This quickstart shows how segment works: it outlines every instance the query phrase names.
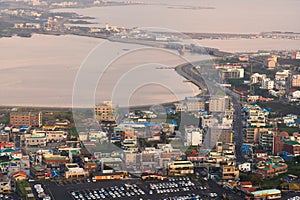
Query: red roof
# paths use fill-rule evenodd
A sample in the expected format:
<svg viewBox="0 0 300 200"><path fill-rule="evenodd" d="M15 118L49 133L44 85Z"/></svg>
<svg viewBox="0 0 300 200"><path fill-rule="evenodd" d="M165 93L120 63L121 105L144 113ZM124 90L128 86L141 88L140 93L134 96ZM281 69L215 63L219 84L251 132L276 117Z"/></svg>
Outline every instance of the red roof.
<svg viewBox="0 0 300 200"><path fill-rule="evenodd" d="M252 187L250 188L242 188L245 190L250 193L256 191L256 188Z"/></svg>
<svg viewBox="0 0 300 200"><path fill-rule="evenodd" d="M293 135L295 137L299 137L299 133L298 132L294 132Z"/></svg>
<svg viewBox="0 0 300 200"><path fill-rule="evenodd" d="M22 176L23 177L27 177L27 176L26 172L22 171L20 171L15 173L11 176L15 177Z"/></svg>
<svg viewBox="0 0 300 200"><path fill-rule="evenodd" d="M16 172L12 175L20 174L21 175L27 175L26 172L22 171L18 171L20 172Z"/></svg>
<svg viewBox="0 0 300 200"><path fill-rule="evenodd" d="M18 152L11 152L11 154L22 154L22 152L20 151Z"/></svg>
<svg viewBox="0 0 300 200"><path fill-rule="evenodd" d="M13 147L16 145L14 143L10 142L3 142L5 143L0 143L0 149L4 149L6 147Z"/></svg>
<svg viewBox="0 0 300 200"><path fill-rule="evenodd" d="M259 158L257 158L257 160L258 162L263 161L265 161L265 159L261 157Z"/></svg>
<svg viewBox="0 0 300 200"><path fill-rule="evenodd" d="M241 186L250 185L252 186L252 182L248 181L243 181L245 182L240 182L240 184Z"/></svg>
<svg viewBox="0 0 300 200"><path fill-rule="evenodd" d="M289 137L289 133L284 131L282 132L280 132L279 135L281 137L288 138Z"/></svg>

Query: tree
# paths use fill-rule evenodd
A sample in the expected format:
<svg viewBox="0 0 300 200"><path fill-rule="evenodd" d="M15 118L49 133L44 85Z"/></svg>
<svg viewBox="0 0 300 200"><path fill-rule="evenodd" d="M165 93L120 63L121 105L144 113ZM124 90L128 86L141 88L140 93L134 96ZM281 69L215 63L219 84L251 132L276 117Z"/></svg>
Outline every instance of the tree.
<svg viewBox="0 0 300 200"><path fill-rule="evenodd" d="M261 174L252 174L248 175L249 177L249 181L251 181L253 185L259 185L262 181L263 178Z"/></svg>

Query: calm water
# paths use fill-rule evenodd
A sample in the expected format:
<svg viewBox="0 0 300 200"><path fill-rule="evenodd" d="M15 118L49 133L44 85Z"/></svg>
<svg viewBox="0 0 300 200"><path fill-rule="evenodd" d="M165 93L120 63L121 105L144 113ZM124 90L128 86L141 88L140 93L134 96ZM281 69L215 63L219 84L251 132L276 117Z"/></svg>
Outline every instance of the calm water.
<svg viewBox="0 0 300 200"><path fill-rule="evenodd" d="M254 0L250 1L232 0L178 0L143 0L148 5L139 5L90 8L84 9L64 9L64 11L74 11L80 14L96 17L95 22L103 26L107 23L119 26L124 26L129 28L136 27L158 27L171 29L184 32L216 32L239 33L256 33L266 31L289 31L300 32L300 25L298 21L300 15L299 11L300 5L300 0Z"/></svg>
<svg viewBox="0 0 300 200"><path fill-rule="evenodd" d="M174 70L168 69L156 69L160 67L173 67L186 61L175 54L159 50L148 50L140 46L128 46L116 45L122 50L116 50L113 46L103 47L103 40L76 36L59 36L35 35L31 38L19 38L17 37L0 39L0 47L6 50L0 53L0 82L1 94L0 105L48 106L72 106L72 100L73 88L76 81L76 76L80 69L87 68L89 73L78 83L81 87L93 79L95 88L88 87L84 91L80 90L79 92L91 91L97 97L91 96L95 101L110 100L124 100L120 95L127 96L131 104L147 104L165 102L181 99L187 96L194 95L199 92L192 84L183 82L183 78L177 74ZM188 56L187 59L196 60L206 59L209 57L203 56ZM129 49L140 49L137 51L129 54ZM105 64L109 56L112 56L109 64ZM80 97L87 97L84 93ZM84 74L83 70L79 73Z"/></svg>
<svg viewBox="0 0 300 200"><path fill-rule="evenodd" d="M90 71L78 85L94 82L88 90L96 101L112 99L118 101L125 99L122 103L143 104L156 103L176 100L199 92L189 83L184 83L182 78L174 71L169 69L157 70L162 66L174 66L185 61L184 60L167 52L153 51L140 51L123 56L128 49L143 48L139 46L126 47L118 51L112 47L101 48L103 40L91 38L72 36L57 36L35 35L31 38L0 38L1 51L0 58L0 82L1 94L0 105L53 106L72 106L72 100L73 88L80 66L91 66ZM107 23L118 26L133 27L161 27L186 32L225 32L244 33L279 30L300 32L299 22L298 24L300 1L296 0L267 0L263 1L257 0L251 1L229 0L225 1L217 0L187 0L183 1L173 0L162 1L156 0L145 0L146 5L119 6L99 8L77 9L64 9L70 11L75 11L80 14L96 17L95 21L100 27ZM287 40L257 39L255 40L204 40L198 41L201 45L215 47L228 51L250 51L276 49L300 49L300 41ZM104 62L105 58L110 58L122 56L109 65L109 69L105 70L108 64ZM192 60L208 59L204 56L187 55L187 59ZM89 96L81 89L82 97ZM172 87L176 85L176 92ZM98 74L104 74L101 78Z"/></svg>
<svg viewBox="0 0 300 200"><path fill-rule="evenodd" d="M276 39L260 38L258 39L240 39L218 40L209 40L207 39L198 41L201 45L206 46L217 48L221 49L228 52L254 52L258 50L300 50L300 40L280 39Z"/></svg>

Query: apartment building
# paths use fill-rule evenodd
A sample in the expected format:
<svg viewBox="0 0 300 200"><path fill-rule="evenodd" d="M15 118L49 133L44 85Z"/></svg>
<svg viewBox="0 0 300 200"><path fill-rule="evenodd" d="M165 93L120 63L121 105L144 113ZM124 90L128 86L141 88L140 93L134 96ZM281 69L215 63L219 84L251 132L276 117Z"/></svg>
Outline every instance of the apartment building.
<svg viewBox="0 0 300 200"><path fill-rule="evenodd" d="M205 110L205 100L204 98L189 97L185 98L185 99L184 103L186 107L186 111L190 112L193 111Z"/></svg>
<svg viewBox="0 0 300 200"><path fill-rule="evenodd" d="M266 74L253 73L255 74L251 75L250 79L250 83L253 84L259 83L263 81L262 80L266 78Z"/></svg>
<svg viewBox="0 0 300 200"><path fill-rule="evenodd" d="M259 145L264 149L264 151L272 153L273 149L273 145L274 135L275 134L274 131L260 131Z"/></svg>
<svg viewBox="0 0 300 200"><path fill-rule="evenodd" d="M42 112L11 112L10 115L10 123L11 125L20 127L23 126L40 127L42 126Z"/></svg>
<svg viewBox="0 0 300 200"><path fill-rule="evenodd" d="M260 137L262 137L261 142L264 141L264 142L269 141L269 137L270 136L266 135L266 132L272 131L274 127L270 126L259 127L255 126L248 126L246 130L246 141L249 143L254 143L258 144L260 141ZM262 139L266 137L268 140L264 139ZM269 145L269 142L268 143Z"/></svg>
<svg viewBox="0 0 300 200"><path fill-rule="evenodd" d="M225 143L232 143L233 137L232 131L232 127L222 126L213 126L208 128L208 131L204 138L203 144L208 148L213 148L218 142Z"/></svg>
<svg viewBox="0 0 300 200"><path fill-rule="evenodd" d="M195 146L200 145L203 143L203 130L199 129L200 128L190 127L185 127L185 146L189 146L191 145Z"/></svg>
<svg viewBox="0 0 300 200"><path fill-rule="evenodd" d="M277 58L276 56L272 56L267 58L264 60L264 66L269 70L274 70L276 66L277 62Z"/></svg>
<svg viewBox="0 0 300 200"><path fill-rule="evenodd" d="M244 77L244 69L242 68L236 68L234 69L220 69L219 72L220 70L220 75L222 80L233 79L243 79Z"/></svg>
<svg viewBox="0 0 300 200"><path fill-rule="evenodd" d="M230 109L230 97L226 96L213 96L209 101L209 111L212 112L224 112L228 109Z"/></svg>
<svg viewBox="0 0 300 200"><path fill-rule="evenodd" d="M96 105L94 109L96 117L97 120L102 121L115 121L115 108L111 101L104 101L103 103Z"/></svg>
<svg viewBox="0 0 300 200"><path fill-rule="evenodd" d="M250 108L248 112L248 116L247 123L249 126L262 127L266 126L267 115L268 113L263 110L259 107L258 106L254 106Z"/></svg>
<svg viewBox="0 0 300 200"><path fill-rule="evenodd" d="M270 90L274 88L274 81L269 78L266 78L262 80L261 84L261 88L264 89Z"/></svg>
<svg viewBox="0 0 300 200"><path fill-rule="evenodd" d="M298 75L293 75L292 78L292 87L300 87L300 74L296 74Z"/></svg>

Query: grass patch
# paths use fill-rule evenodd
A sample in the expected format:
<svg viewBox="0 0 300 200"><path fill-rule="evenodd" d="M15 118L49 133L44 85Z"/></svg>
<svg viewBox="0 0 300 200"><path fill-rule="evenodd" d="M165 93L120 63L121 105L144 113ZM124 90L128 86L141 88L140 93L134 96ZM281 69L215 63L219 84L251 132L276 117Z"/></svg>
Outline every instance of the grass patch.
<svg viewBox="0 0 300 200"><path fill-rule="evenodd" d="M259 102L258 105L265 108L272 108L273 112L274 112L278 113L278 117L288 114L293 114L300 115L300 111L299 106L295 105L291 105L286 103L284 103L277 101L272 101L270 102Z"/></svg>
<svg viewBox="0 0 300 200"><path fill-rule="evenodd" d="M30 187L29 183L26 181L18 181L16 184L16 188L19 193L21 197L26 197L26 193L27 195L25 188Z"/></svg>
<svg viewBox="0 0 300 200"><path fill-rule="evenodd" d="M289 133L290 135L295 132L299 132L300 130L298 127L288 127L284 124L278 124L278 128L280 131L284 131Z"/></svg>
<svg viewBox="0 0 300 200"><path fill-rule="evenodd" d="M286 183L283 183L279 186L282 188L287 190L300 191L300 184L298 183L292 183L294 182L290 183L284 182Z"/></svg>

